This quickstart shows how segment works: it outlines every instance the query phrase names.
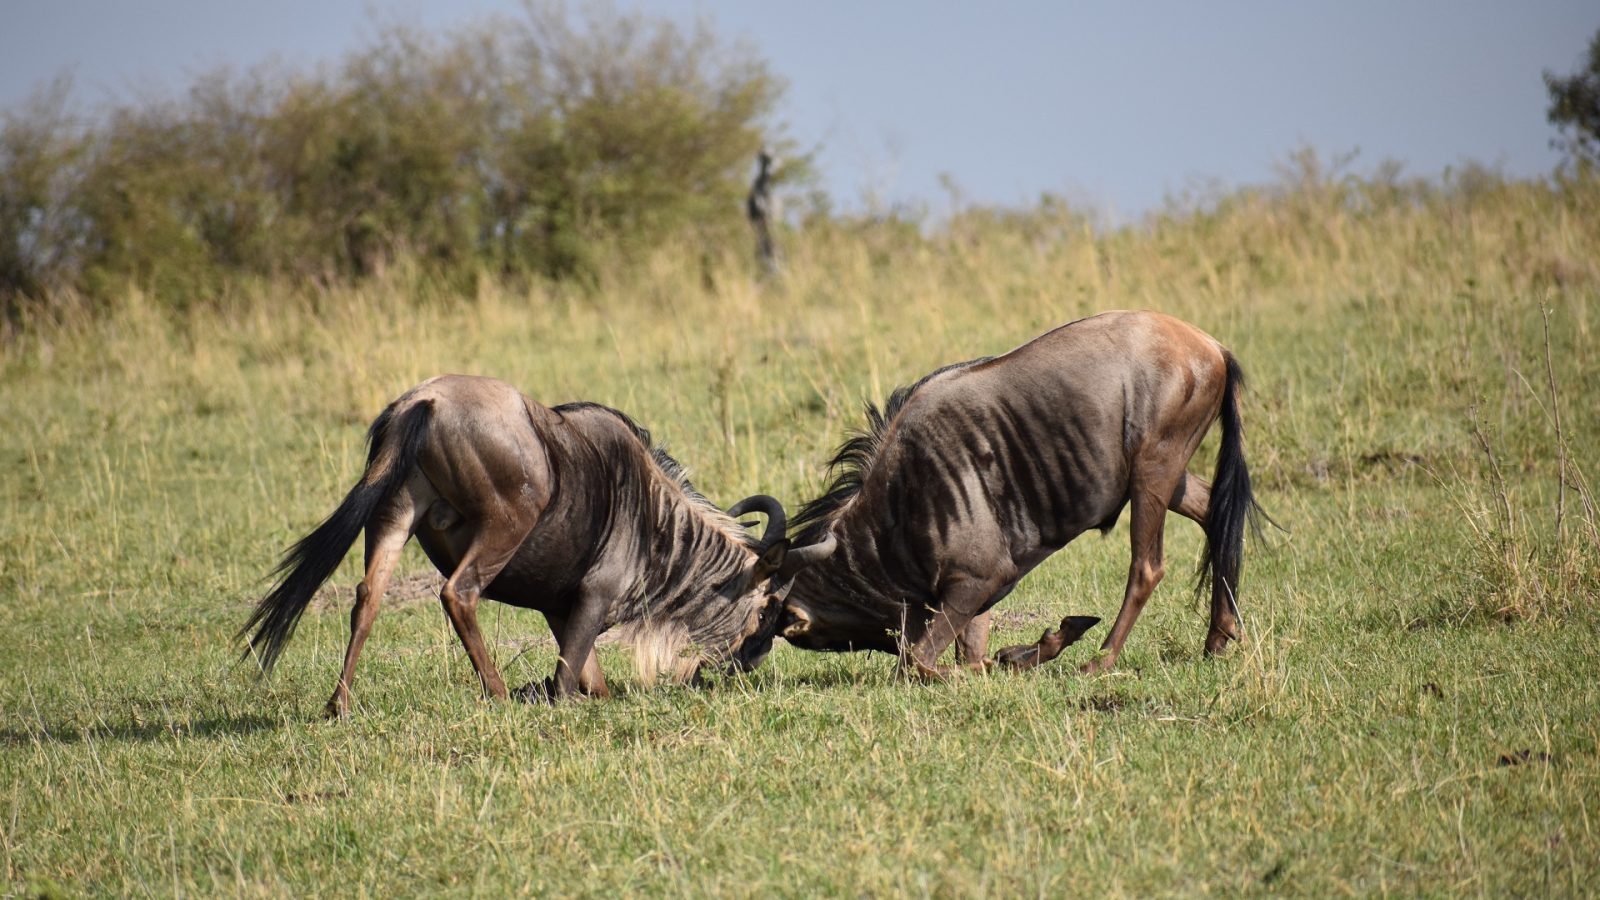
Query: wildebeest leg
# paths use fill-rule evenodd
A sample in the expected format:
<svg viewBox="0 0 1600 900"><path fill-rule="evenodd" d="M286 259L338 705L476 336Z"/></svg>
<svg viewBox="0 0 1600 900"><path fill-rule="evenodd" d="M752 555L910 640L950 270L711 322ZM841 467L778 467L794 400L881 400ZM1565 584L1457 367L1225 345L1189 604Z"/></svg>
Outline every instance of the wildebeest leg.
<svg viewBox="0 0 1600 900"><path fill-rule="evenodd" d="M562 629L557 636L560 651L549 695L550 699L555 700L578 693L585 683L584 675L592 664L597 676L599 672L598 662L594 658L594 643L603 629L608 600L599 592L588 587L580 591L578 600L565 618ZM600 685L604 691L603 676Z"/></svg>
<svg viewBox="0 0 1600 900"><path fill-rule="evenodd" d="M1175 491L1175 484L1186 474L1180 469L1175 474L1153 488L1149 478L1136 478L1132 490L1130 523L1132 555L1123 603L1097 658L1083 667L1085 672L1102 672L1113 668L1130 631L1143 609L1149 597L1164 575L1163 548L1163 528L1167 507Z"/></svg>
<svg viewBox="0 0 1600 900"><path fill-rule="evenodd" d="M579 689L585 695L604 698L610 696L608 686L598 662L597 652L592 649L579 673ZM567 616L546 611L545 616L558 645L558 654L565 656L566 652ZM515 692L518 697L525 700L532 700L548 694L554 685L549 679L529 683Z"/></svg>
<svg viewBox="0 0 1600 900"><path fill-rule="evenodd" d="M411 534L415 501L407 490L397 492L387 507L369 521L365 530L365 575L356 589L356 599L351 614L351 633L339 680L324 712L329 718L342 717L348 714L351 698L350 692L357 661L380 607L385 590L403 549Z"/></svg>
<svg viewBox="0 0 1600 900"><path fill-rule="evenodd" d="M902 648L900 657L902 669L925 680L940 680L948 675L948 671L938 666L938 659L959 633L964 631L973 619L1004 586L1004 582L967 577L951 581L940 591L938 607L933 610L931 619L910 630L911 644Z"/></svg>
<svg viewBox="0 0 1600 900"><path fill-rule="evenodd" d="M1168 509L1184 516L1203 526L1206 524L1209 510L1211 488L1209 482L1202 478L1185 472L1168 504Z"/></svg>
<svg viewBox="0 0 1600 900"><path fill-rule="evenodd" d="M987 650L991 628L991 613L987 611L972 618L956 638L956 658L959 663L972 668L984 668L988 663Z"/></svg>
<svg viewBox="0 0 1600 900"><path fill-rule="evenodd" d="M1208 521L1210 506L1210 484L1206 480L1188 473L1168 507L1204 527ZM1223 650L1229 641L1239 639L1238 619L1234 606L1223 596L1213 595L1209 627L1205 645L1205 653L1214 654Z"/></svg>
<svg viewBox="0 0 1600 900"><path fill-rule="evenodd" d="M446 614L462 643L487 694L495 699L506 699L508 695L505 685L488 652L477 623L476 610L482 589L489 585L510 560L532 526L506 531L503 523L497 533L478 532L440 593L440 598Z"/></svg>
<svg viewBox="0 0 1600 900"><path fill-rule="evenodd" d="M1053 660L1067 647L1077 642L1087 630L1100 622L1099 617L1068 616L1061 621L1059 628L1055 632L1046 629L1037 643L1008 647L998 652L994 660L996 664L1014 670L1026 670Z"/></svg>

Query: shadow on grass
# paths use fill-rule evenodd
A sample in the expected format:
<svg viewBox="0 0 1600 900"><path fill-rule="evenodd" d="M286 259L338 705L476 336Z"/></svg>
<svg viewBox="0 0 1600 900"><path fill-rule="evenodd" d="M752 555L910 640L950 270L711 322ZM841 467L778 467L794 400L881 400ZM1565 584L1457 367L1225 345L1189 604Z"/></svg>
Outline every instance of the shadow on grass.
<svg viewBox="0 0 1600 900"><path fill-rule="evenodd" d="M667 680L652 684L617 679L610 682L610 701L647 698L668 695L698 695L710 698L746 694L762 694L781 687L822 689L859 688L887 683L881 673L835 668L820 670L777 673L766 671L732 674L716 673L705 676L699 681L678 682ZM540 701L533 705L548 705L548 701Z"/></svg>
<svg viewBox="0 0 1600 900"><path fill-rule="evenodd" d="M138 743L148 743L180 737L203 738L218 736L241 736L279 728L287 722L283 716L254 713L217 715L188 722L146 722L130 721L100 724L84 728L73 725L54 726L44 723L35 728L0 728L0 747L25 747L40 744L74 745L92 741L122 741Z"/></svg>
<svg viewBox="0 0 1600 900"><path fill-rule="evenodd" d="M893 658L889 658L888 666L874 665L878 660L866 660L858 667L836 665L774 675L751 683L762 690L778 686L820 689L902 687L935 687L942 684L978 683L989 679L1011 681L1040 678L1046 670L1042 667L1033 671L1018 671L997 667L986 672L955 670L947 682L925 682L899 672ZM1055 666L1054 662L1045 665Z"/></svg>
<svg viewBox="0 0 1600 900"><path fill-rule="evenodd" d="M871 688L894 684L914 684L913 680L902 677L893 670L893 661L885 668L881 662L890 658L885 656L879 659L864 655L852 657L859 664L827 663L811 666L799 671L787 671L780 673L751 673L748 683L758 689L764 690L782 686L790 688L807 688L823 690L846 688Z"/></svg>

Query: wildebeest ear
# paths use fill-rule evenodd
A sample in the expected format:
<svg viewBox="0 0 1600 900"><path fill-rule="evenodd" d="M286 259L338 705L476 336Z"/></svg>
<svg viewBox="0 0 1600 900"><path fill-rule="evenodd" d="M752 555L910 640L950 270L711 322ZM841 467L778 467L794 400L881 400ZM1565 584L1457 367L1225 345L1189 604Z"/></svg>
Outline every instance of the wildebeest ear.
<svg viewBox="0 0 1600 900"><path fill-rule="evenodd" d="M791 603L785 605L779 625L780 633L786 638L798 637L808 632L811 626L811 618L809 613Z"/></svg>
<svg viewBox="0 0 1600 900"><path fill-rule="evenodd" d="M774 541L762 551L752 568L751 585L756 584L768 578L782 567L788 553L789 541L785 538L781 538Z"/></svg>

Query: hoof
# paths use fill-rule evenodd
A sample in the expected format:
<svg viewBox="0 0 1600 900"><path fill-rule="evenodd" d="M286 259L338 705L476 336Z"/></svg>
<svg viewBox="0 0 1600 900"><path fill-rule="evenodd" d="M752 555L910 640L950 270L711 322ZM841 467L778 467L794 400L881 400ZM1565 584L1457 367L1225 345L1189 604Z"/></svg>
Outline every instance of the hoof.
<svg viewBox="0 0 1600 900"><path fill-rule="evenodd" d="M548 705L567 700L575 700L589 696L586 692L579 690L568 693L563 693L557 690L554 677L531 681L522 687L510 692L508 696L511 700L527 704Z"/></svg>
<svg viewBox="0 0 1600 900"><path fill-rule="evenodd" d="M903 664L901 668L902 675L908 680L930 684L948 682L953 676L952 670L943 666L928 666L920 662L912 661Z"/></svg>
<svg viewBox="0 0 1600 900"><path fill-rule="evenodd" d="M554 702L555 696L551 679L532 680L522 687L514 690L510 693L510 699L523 703L545 705Z"/></svg>
<svg viewBox="0 0 1600 900"><path fill-rule="evenodd" d="M1080 673L1086 675L1097 675L1104 674L1112 670L1115 664L1114 660L1104 656L1100 656L1089 661L1079 668Z"/></svg>
<svg viewBox="0 0 1600 900"><path fill-rule="evenodd" d="M1064 645L1069 645L1076 642L1089 630L1101 621L1099 617L1077 616L1073 616L1063 619L1058 635L1064 640Z"/></svg>
<svg viewBox="0 0 1600 900"><path fill-rule="evenodd" d="M1208 635L1204 647L1204 654L1207 658L1225 655L1231 642L1240 641L1237 636L1221 632L1213 632Z"/></svg>

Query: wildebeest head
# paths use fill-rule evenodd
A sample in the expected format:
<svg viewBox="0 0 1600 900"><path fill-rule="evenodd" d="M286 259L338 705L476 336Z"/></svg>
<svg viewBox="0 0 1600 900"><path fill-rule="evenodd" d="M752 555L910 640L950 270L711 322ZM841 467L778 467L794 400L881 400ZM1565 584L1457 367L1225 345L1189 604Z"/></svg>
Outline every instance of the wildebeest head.
<svg viewBox="0 0 1600 900"><path fill-rule="evenodd" d="M784 613L784 601L797 573L805 567L826 558L835 549L836 541L831 536L802 548L791 548L786 534L786 516L780 503L770 496L756 495L739 502L727 511L735 517L751 512L766 514L767 520L758 555L747 571L729 585L738 607L747 611L744 630L730 649L729 664L736 671L749 671L760 665L770 651Z"/></svg>
<svg viewBox="0 0 1600 900"><path fill-rule="evenodd" d="M788 600L781 611L775 633L781 635L793 646L813 651L840 652L863 650L879 650L894 653L898 648L896 636L905 630L904 607L897 604L881 609L851 603L848 594L829 595L823 594L800 600Z"/></svg>

